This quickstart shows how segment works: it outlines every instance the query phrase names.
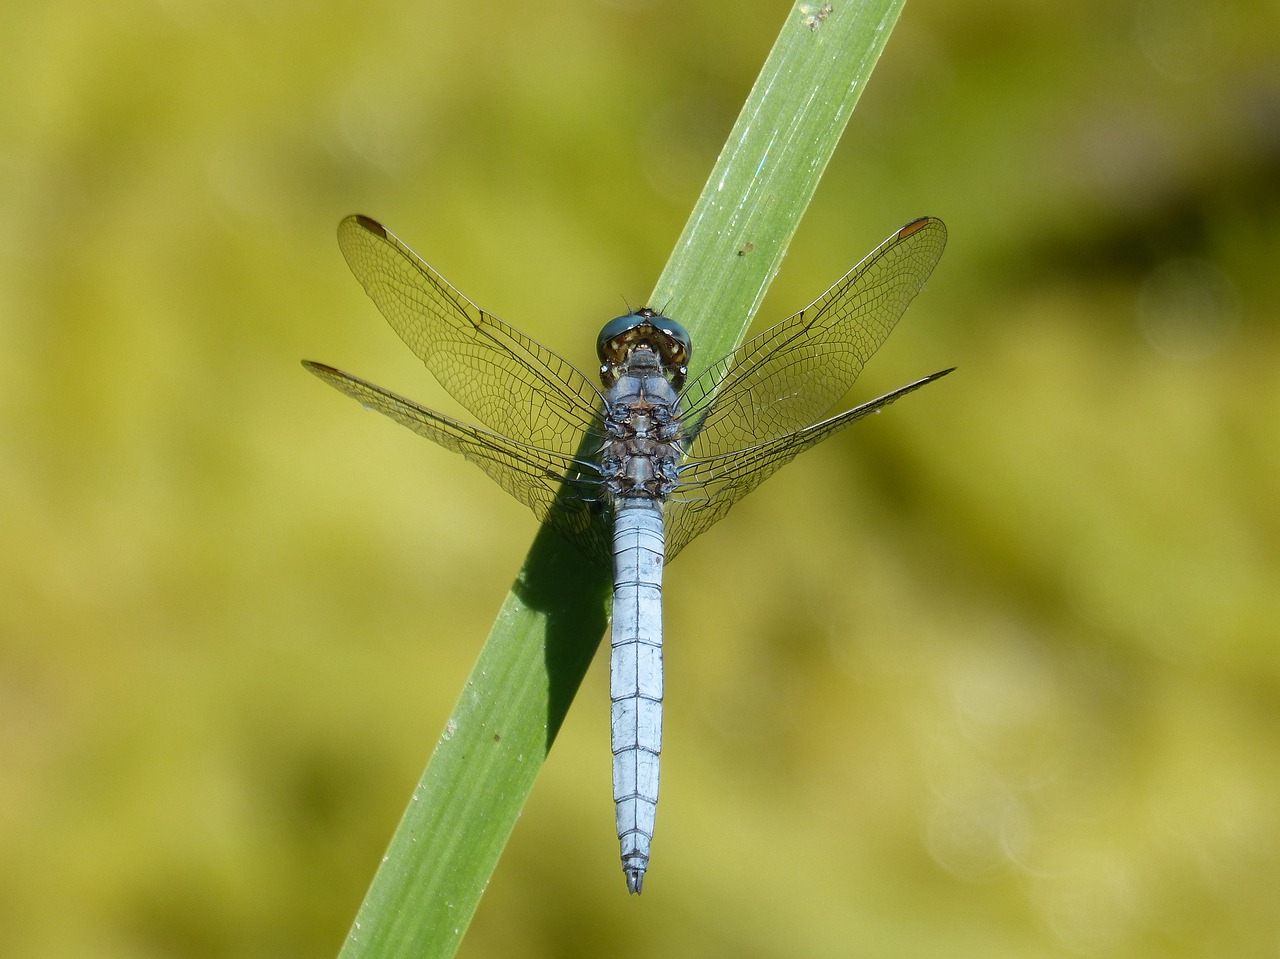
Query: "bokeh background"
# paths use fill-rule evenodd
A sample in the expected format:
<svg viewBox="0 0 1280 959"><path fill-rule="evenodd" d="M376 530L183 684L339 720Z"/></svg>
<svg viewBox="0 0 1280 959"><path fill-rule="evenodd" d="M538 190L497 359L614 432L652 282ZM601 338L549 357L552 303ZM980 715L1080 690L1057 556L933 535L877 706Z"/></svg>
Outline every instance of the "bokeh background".
<svg viewBox="0 0 1280 959"><path fill-rule="evenodd" d="M606 669L593 667L463 945L461 956L1275 957L1280 950L1280 13L1274 0L1091 0L1070 4L911 0L764 307L766 323L803 306L893 229L924 212L945 218L952 240L940 268L850 400L949 365L960 371L789 466L686 552L668 576L668 721L656 859L642 900L626 896L617 863L609 785ZM470 466L328 390L298 366L302 356L334 363L433 405L454 409L362 295L333 241L339 217L361 211L385 221L470 296L589 370L599 322L646 298L787 10L726 0L515 4L27 0L0 14L0 748L0 942L6 955L32 957L334 956L535 529L533 519Z"/></svg>

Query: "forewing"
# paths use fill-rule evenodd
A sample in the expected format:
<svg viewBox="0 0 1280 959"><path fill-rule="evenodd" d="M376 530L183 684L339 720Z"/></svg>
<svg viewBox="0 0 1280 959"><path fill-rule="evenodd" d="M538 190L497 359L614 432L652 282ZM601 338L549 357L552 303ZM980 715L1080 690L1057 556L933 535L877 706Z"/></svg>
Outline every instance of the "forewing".
<svg viewBox="0 0 1280 959"><path fill-rule="evenodd" d="M782 437L734 452L690 459L681 467L678 488L667 503L665 514L667 557L672 559L694 538L724 517L732 506L780 468L801 453L867 415L877 412L901 397L953 371L948 369L920 379L821 422Z"/></svg>
<svg viewBox="0 0 1280 959"><path fill-rule="evenodd" d="M598 471L593 465L558 452L543 449L469 425L423 407L406 398L327 365L304 360L303 366L333 387L359 401L365 407L383 413L404 426L475 463L512 496L529 507L540 521L547 523L594 561L608 567L611 562L611 550Z"/></svg>
<svg viewBox="0 0 1280 959"><path fill-rule="evenodd" d="M684 390L685 448L694 457L713 457L752 447L811 425L849 391L869 358L881 346L933 270L945 247L946 231L942 221L926 216L902 227L806 309L752 339L708 368Z"/></svg>
<svg viewBox="0 0 1280 959"><path fill-rule="evenodd" d="M354 274L396 332L448 392L490 430L547 450L573 456L584 433L595 429L602 402L599 393L586 378L562 358L471 303L381 224L358 214L342 220L337 231L340 248Z"/></svg>

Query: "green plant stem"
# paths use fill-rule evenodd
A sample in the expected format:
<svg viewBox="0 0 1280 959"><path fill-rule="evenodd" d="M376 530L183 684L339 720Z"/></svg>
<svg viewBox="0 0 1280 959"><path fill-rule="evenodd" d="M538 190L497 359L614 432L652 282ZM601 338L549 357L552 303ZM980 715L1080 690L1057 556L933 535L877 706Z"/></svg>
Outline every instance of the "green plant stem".
<svg viewBox="0 0 1280 959"><path fill-rule="evenodd" d="M398 827L340 954L341 959L448 957L454 955L606 627L610 578L545 529L540 530ZM698 348L694 369L728 352L742 337L778 268L807 205L900 12L904 0L867 0L829 5L799 4L792 9L650 300L688 327ZM655 865L661 870L661 841L655 845ZM619 874L618 895L626 890Z"/></svg>

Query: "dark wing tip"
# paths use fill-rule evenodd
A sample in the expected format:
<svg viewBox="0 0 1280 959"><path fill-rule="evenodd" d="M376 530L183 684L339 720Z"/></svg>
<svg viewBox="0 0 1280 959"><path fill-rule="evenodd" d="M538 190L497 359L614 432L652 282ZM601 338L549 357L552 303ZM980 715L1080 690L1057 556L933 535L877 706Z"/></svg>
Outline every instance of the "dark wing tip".
<svg viewBox="0 0 1280 959"><path fill-rule="evenodd" d="M931 216L925 216L914 219L899 229L895 236L894 240L901 240L906 238L932 224L937 226L945 231L945 225L939 218Z"/></svg>
<svg viewBox="0 0 1280 959"><path fill-rule="evenodd" d="M925 226L929 222L929 217L920 217L909 222L900 229L897 234L897 238L901 239L909 236Z"/></svg>
<svg viewBox="0 0 1280 959"><path fill-rule="evenodd" d="M382 238L386 238L388 232L384 226L377 221L367 216L360 214L356 214L350 217L358 226Z"/></svg>
<svg viewBox="0 0 1280 959"><path fill-rule="evenodd" d="M936 381L946 376L955 371L958 367L950 367L925 376L909 385L909 389L913 390Z"/></svg>
<svg viewBox="0 0 1280 959"><path fill-rule="evenodd" d="M328 365L308 360L302 360L301 362L304 368L316 375L336 374L340 372L335 368Z"/></svg>

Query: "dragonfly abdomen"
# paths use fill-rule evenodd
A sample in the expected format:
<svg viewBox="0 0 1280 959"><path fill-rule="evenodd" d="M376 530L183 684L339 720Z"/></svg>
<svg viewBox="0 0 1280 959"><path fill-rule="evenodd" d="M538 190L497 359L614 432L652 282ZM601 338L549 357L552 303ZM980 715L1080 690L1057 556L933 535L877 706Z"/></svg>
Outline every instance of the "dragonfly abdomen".
<svg viewBox="0 0 1280 959"><path fill-rule="evenodd" d="M614 798L622 864L630 893L639 893L648 864L659 792L659 759L662 737L662 574L664 559L661 500L639 498L622 503L615 514L615 570L610 679Z"/></svg>

